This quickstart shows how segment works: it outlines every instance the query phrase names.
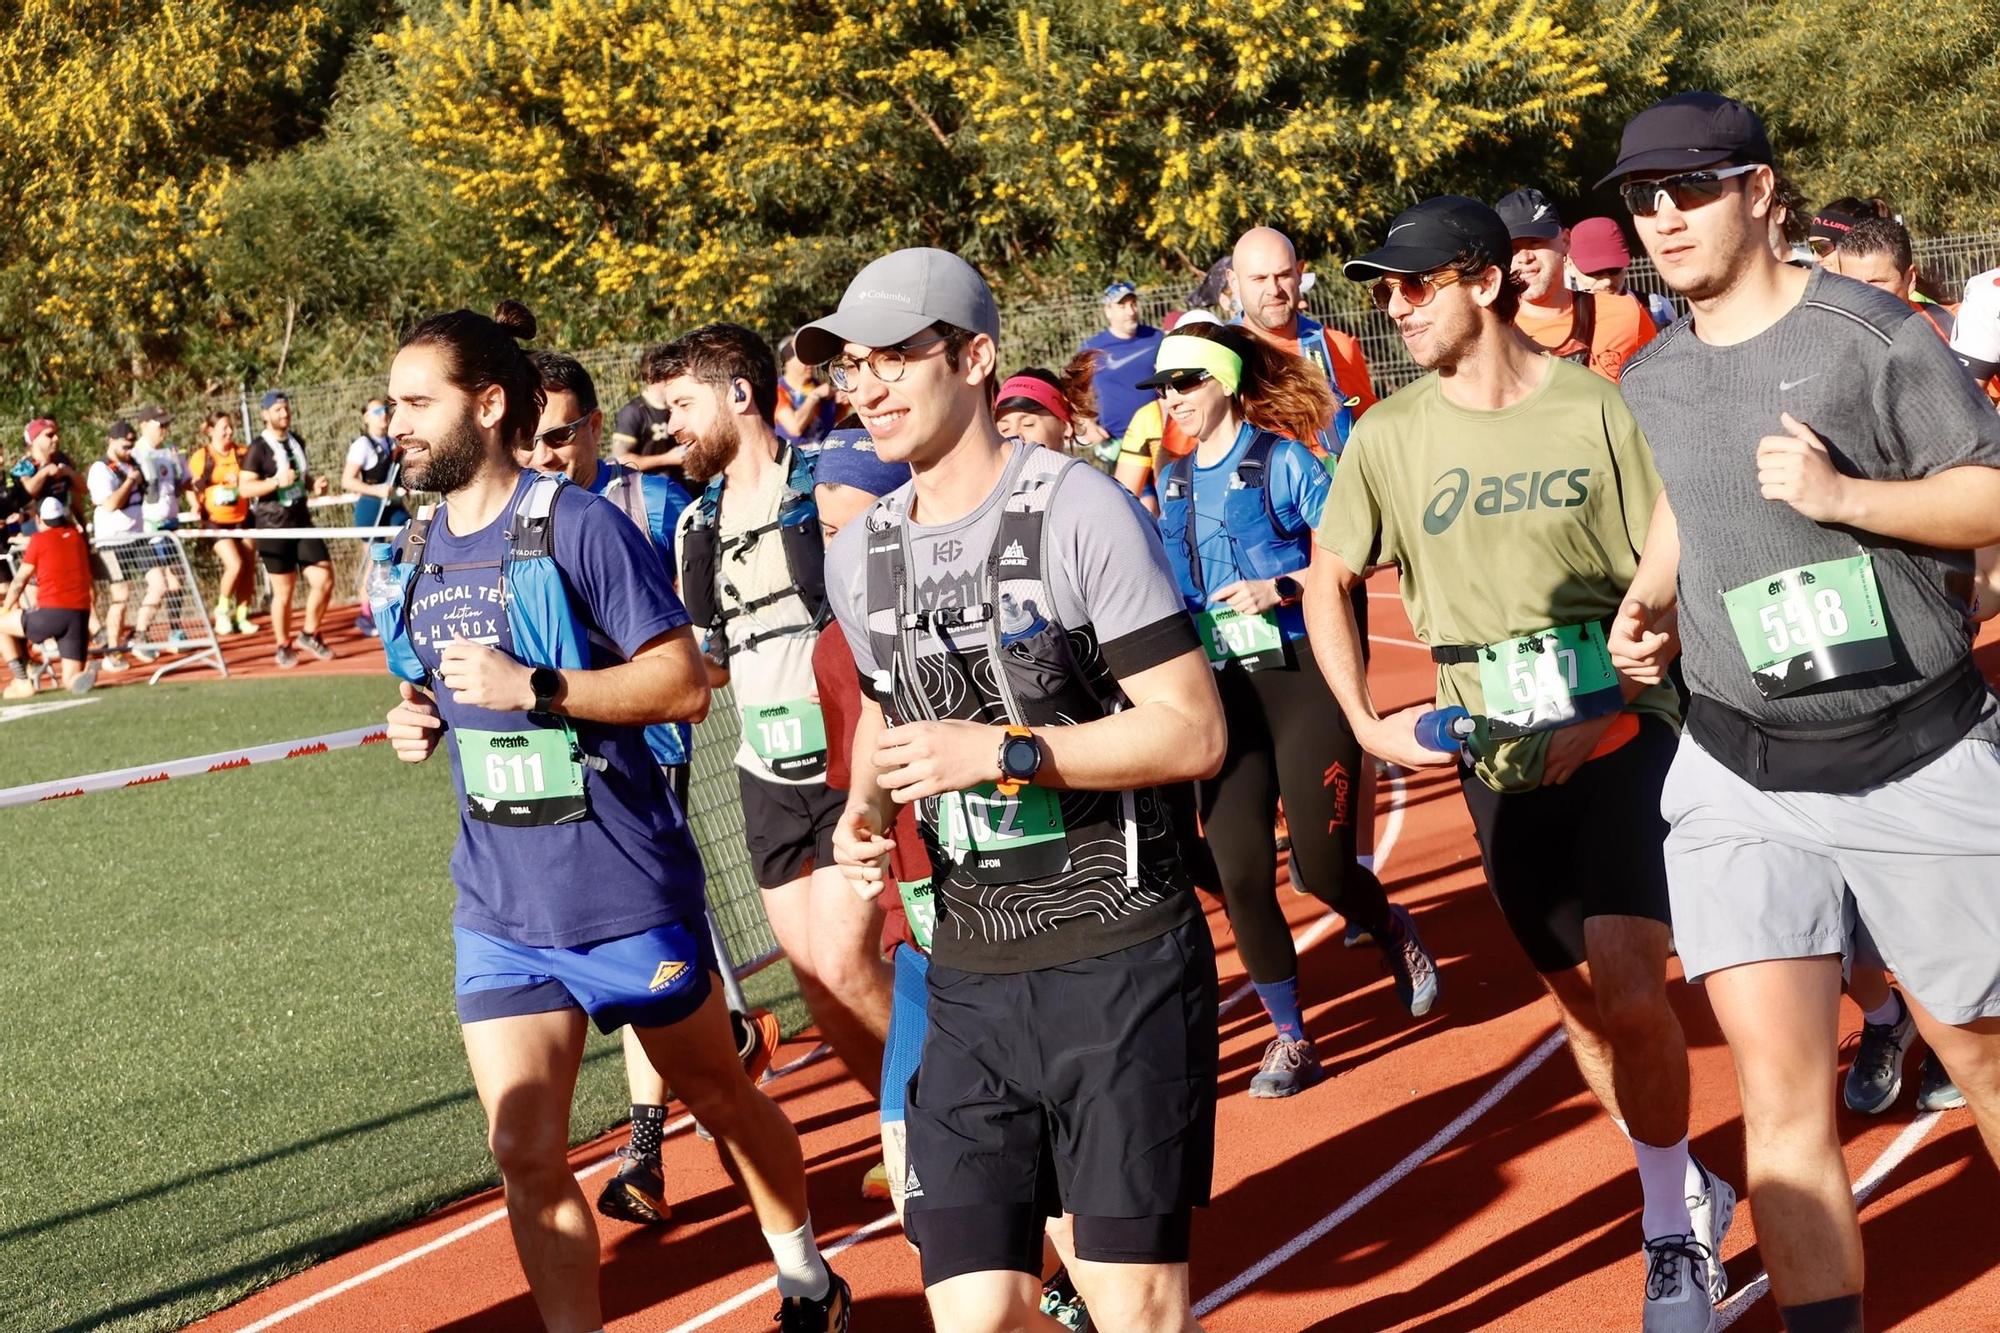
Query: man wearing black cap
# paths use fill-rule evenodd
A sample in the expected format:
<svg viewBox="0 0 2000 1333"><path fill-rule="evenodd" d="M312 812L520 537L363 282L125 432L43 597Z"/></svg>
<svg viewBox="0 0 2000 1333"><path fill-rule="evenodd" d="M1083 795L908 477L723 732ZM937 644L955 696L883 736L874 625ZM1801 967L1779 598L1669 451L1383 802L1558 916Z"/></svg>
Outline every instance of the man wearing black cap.
<svg viewBox="0 0 2000 1333"><path fill-rule="evenodd" d="M935 874L928 1035L907 1098L906 1228L919 1248L933 1322L956 1333L1052 1328L1040 1311L1043 1224L1058 1211L1074 1214L1072 1276L1098 1327L1191 1330L1187 1267L1192 1209L1209 1201L1217 1049L1215 957L1158 785L1213 776L1224 757L1225 730L1216 689L1153 526L1117 483L1074 458L999 435L988 396L997 369L999 317L986 281L958 255L914 248L876 259L851 282L836 312L797 333L799 352L849 394L883 461L910 463L914 477L841 530L827 550L827 594L869 691L856 727L848 801L835 831L835 857L859 892L882 890L898 807L913 804Z"/></svg>
<svg viewBox="0 0 2000 1333"><path fill-rule="evenodd" d="M1737 1066L1760 1245L1787 1328L1794 1333L1861 1330L1861 1241L1833 1108L1842 970L1860 924L1901 984L1919 1027L1970 1103L1988 1148L2000 1156L2000 837L2000 715L1970 655L1971 550L2000 541L2000 419L1923 317L1889 294L1826 272L1784 265L1766 242L1780 184L1762 123L1748 107L1707 92L1661 101L1628 123L1613 172L1643 245L1693 312L1628 365L1623 393L1651 439L1665 484L1641 567L1609 640L1621 670L1657 680L1674 644L1657 626L1676 609L1691 707L1663 804L1677 944L1689 979L1702 979Z"/></svg>
<svg viewBox="0 0 2000 1333"><path fill-rule="evenodd" d="M1507 227L1513 246L1512 271L1524 286L1516 326L1541 346L1560 357L1577 362L1616 384L1626 359L1653 337L1657 327L1638 298L1620 294L1572 292L1565 282L1565 262L1569 243L1558 211L1538 189L1525 188L1503 196L1495 209Z"/></svg>
<svg viewBox="0 0 2000 1333"><path fill-rule="evenodd" d="M277 667L287 669L297 666L299 649L322 661L334 655L319 636L321 621L332 595L332 569L329 551L321 538L293 536L258 538L255 543L271 586L271 623ZM273 389L262 395L264 429L251 446L244 462L239 492L250 501L254 529L306 529L314 526L306 498L326 492L327 477L310 475L304 444L291 430L291 408L286 393ZM303 628L294 645L289 629L293 595L301 568L308 588Z"/></svg>
<svg viewBox="0 0 2000 1333"><path fill-rule="evenodd" d="M1587 1085L1633 1142L1642 1188L1646 1333L1707 1333L1726 1283L1718 1251L1735 1203L1733 1190L1688 1155L1689 1080L1685 1041L1664 989L1671 941L1658 795L1674 750L1677 702L1671 688L1621 682L1608 657L1604 630L1634 572L1659 488L1645 439L1608 381L1544 352L1514 328L1522 282L1509 271L1513 243L1499 215L1478 201L1446 195L1395 218L1382 248L1345 265L1395 323L1413 360L1435 371L1378 404L1352 435L1323 512L1305 601L1310 637L1330 686L1367 751L1410 767L1460 762L1460 784L1478 835L1490 888L1512 932L1554 996ZM1365 569L1397 563L1410 620L1437 663L1436 700L1382 717L1371 694L1349 596ZM1422 715L1452 705L1477 723L1467 741L1420 739Z"/></svg>

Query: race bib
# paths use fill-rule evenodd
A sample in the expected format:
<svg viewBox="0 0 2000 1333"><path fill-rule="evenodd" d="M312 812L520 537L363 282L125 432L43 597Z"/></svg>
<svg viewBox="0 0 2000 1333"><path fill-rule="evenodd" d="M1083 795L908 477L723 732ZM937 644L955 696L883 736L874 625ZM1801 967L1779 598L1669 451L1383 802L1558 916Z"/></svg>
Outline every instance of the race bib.
<svg viewBox="0 0 2000 1333"><path fill-rule="evenodd" d="M1791 569L1722 593L1735 637L1761 695L1769 700L1835 679L1892 666L1895 660L1870 555L1865 554Z"/></svg>
<svg viewBox="0 0 2000 1333"><path fill-rule="evenodd" d="M946 794L936 799L937 836L945 855L976 882L990 884L1022 883L1061 873L1069 864L1065 825L1057 792L1028 785L1013 796L1000 796L991 782L966 791Z"/></svg>
<svg viewBox="0 0 2000 1333"><path fill-rule="evenodd" d="M1205 653L1212 668L1219 669L1231 661L1239 662L1247 671L1286 665L1289 661L1289 648L1278 625L1275 611L1246 616L1225 604L1200 611L1196 618Z"/></svg>
<svg viewBox="0 0 2000 1333"><path fill-rule="evenodd" d="M802 699L776 704L740 707L741 731L757 756L780 778L795 780L817 776L826 770L827 746L823 712L818 704Z"/></svg>
<svg viewBox="0 0 2000 1333"><path fill-rule="evenodd" d="M931 950L936 918L933 880L927 877L917 881L898 881L898 889L912 936L918 948L927 954Z"/></svg>
<svg viewBox="0 0 2000 1333"><path fill-rule="evenodd" d="M483 822L516 827L560 824L584 818L588 813L581 754L567 728L539 728L509 733L454 727L469 816Z"/></svg>
<svg viewBox="0 0 2000 1333"><path fill-rule="evenodd" d="M1617 711L1623 706L1622 688L1608 654L1602 623L1592 622L1580 625L1561 626L1486 646L1477 655L1489 737L1496 740L1552 730Z"/></svg>

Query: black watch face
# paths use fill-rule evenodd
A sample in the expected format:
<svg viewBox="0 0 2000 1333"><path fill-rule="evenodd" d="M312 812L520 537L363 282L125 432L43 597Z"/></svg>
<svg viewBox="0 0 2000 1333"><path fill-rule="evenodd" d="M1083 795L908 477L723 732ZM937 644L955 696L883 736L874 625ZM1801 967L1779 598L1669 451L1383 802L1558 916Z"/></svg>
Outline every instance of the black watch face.
<svg viewBox="0 0 2000 1333"><path fill-rule="evenodd" d="M1020 737L1010 737L1006 744L1003 759L1003 766L1009 777L1022 780L1032 779L1038 769L1040 760L1039 747L1032 738Z"/></svg>
<svg viewBox="0 0 2000 1333"><path fill-rule="evenodd" d="M531 689L535 695L538 703L551 701L560 688L560 675L550 668L538 668L531 674Z"/></svg>

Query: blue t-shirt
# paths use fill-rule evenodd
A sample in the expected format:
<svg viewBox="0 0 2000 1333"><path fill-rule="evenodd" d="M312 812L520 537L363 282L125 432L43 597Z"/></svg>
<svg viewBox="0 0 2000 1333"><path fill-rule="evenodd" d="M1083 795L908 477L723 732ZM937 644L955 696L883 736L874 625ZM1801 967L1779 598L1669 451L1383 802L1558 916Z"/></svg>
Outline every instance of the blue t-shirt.
<svg viewBox="0 0 2000 1333"><path fill-rule="evenodd" d="M1204 584L1213 606L1216 591L1244 579L1223 517L1236 470L1256 432L1246 422L1226 458L1212 466L1193 466L1193 524ZM1270 506L1284 532L1301 532L1317 527L1332 480L1325 464L1300 442L1284 438L1275 445L1270 456L1268 481ZM1303 638L1305 631L1302 607L1295 602L1277 607L1278 626L1288 640Z"/></svg>
<svg viewBox="0 0 2000 1333"><path fill-rule="evenodd" d="M1132 339L1120 339L1107 329L1087 340L1082 348L1102 352L1092 385L1099 405L1099 423L1114 439L1124 436L1134 412L1156 397L1155 390L1138 388L1138 381L1151 376L1163 332L1157 328L1141 324Z"/></svg>
<svg viewBox="0 0 2000 1333"><path fill-rule="evenodd" d="M619 463L607 460L601 462L589 488L592 494L602 495L612 482L629 473L639 479L651 536L656 550L660 553L670 585L676 576L677 564L674 552L675 526L681 513L692 501L686 490L671 478L663 475L638 473ZM685 723L662 723L646 727L647 738L658 762L664 766L678 766L688 763L691 752L691 727Z"/></svg>
<svg viewBox="0 0 2000 1333"><path fill-rule="evenodd" d="M519 828L486 822L466 814L465 784L454 731L460 728L507 732L536 730L526 712L496 712L461 703L440 682L435 692L461 811L461 834L450 863L458 898L453 924L533 947L573 947L644 931L702 910L704 870L684 816L675 806L641 728L572 721L581 749L605 765L583 767L588 815L568 823ZM594 667L617 665L660 636L689 622L647 538L615 507L575 486L563 487L551 515L555 560L591 640ZM444 643L461 636L511 652L513 635L500 598L500 575L507 548L505 535L522 490L491 524L473 535L454 535L441 511L429 531L424 562L447 569L442 577L422 572L410 605L410 640L425 667L436 672Z"/></svg>

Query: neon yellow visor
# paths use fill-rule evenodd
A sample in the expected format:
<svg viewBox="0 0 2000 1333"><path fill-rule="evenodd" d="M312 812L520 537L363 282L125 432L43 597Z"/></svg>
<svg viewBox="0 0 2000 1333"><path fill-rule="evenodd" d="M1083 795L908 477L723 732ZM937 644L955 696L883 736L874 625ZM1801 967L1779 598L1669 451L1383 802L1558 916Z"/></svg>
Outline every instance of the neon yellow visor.
<svg viewBox="0 0 2000 1333"><path fill-rule="evenodd" d="M1155 362L1155 374L1139 382L1139 388L1159 388L1181 375L1196 371L1206 372L1233 397L1241 384L1243 367L1241 358L1226 346L1210 339L1183 335L1168 335L1162 340Z"/></svg>

